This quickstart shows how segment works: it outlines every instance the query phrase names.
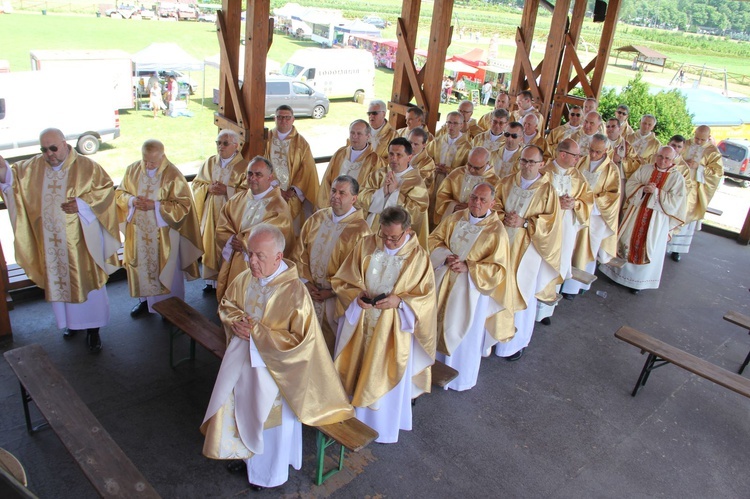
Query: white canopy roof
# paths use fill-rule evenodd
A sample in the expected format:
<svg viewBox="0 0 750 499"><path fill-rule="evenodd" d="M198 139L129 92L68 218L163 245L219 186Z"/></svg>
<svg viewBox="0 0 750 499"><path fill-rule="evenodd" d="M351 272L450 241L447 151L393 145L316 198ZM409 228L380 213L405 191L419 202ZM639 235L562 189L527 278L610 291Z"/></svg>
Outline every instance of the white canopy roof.
<svg viewBox="0 0 750 499"><path fill-rule="evenodd" d="M203 69L203 62L191 56L175 43L154 43L132 56L132 59L137 71L167 71L171 70L180 71L197 71Z"/></svg>

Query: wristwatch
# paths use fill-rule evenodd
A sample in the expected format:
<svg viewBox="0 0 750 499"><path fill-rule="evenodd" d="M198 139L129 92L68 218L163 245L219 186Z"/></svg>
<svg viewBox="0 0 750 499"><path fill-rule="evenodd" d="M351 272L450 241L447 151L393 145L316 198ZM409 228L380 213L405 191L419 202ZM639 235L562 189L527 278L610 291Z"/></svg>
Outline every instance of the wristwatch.
<svg viewBox="0 0 750 499"><path fill-rule="evenodd" d="M403 310L403 299L400 299L400 301L398 305L398 309L401 310Z"/></svg>
<svg viewBox="0 0 750 499"><path fill-rule="evenodd" d="M527 228L528 226L528 222L525 218L524 220L524 224L523 222L522 228Z"/></svg>

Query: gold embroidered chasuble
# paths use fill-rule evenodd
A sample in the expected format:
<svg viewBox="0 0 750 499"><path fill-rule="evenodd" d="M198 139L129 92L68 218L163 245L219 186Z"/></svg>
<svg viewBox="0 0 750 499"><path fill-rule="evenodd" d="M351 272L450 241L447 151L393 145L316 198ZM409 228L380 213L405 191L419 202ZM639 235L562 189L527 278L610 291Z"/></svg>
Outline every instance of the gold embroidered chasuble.
<svg viewBox="0 0 750 499"><path fill-rule="evenodd" d="M518 163L521 157L522 147L519 146L511 155L510 159L506 161L503 159L506 151L506 146L504 145L490 154L490 164L492 166L497 177L501 179L511 175L515 175L519 170Z"/></svg>
<svg viewBox="0 0 750 499"><path fill-rule="evenodd" d="M627 139L631 146L641 166L642 165L649 164L653 162L654 157L661 145L653 132L651 132L645 136L641 135L640 131L635 131L631 137Z"/></svg>
<svg viewBox="0 0 750 499"><path fill-rule="evenodd" d="M244 247L248 235L252 228L259 223L268 223L280 229L286 240L285 255L289 255L292 251L294 240L292 229L292 219L289 205L283 198L278 187L274 187L262 199L255 199L250 189L237 194L228 201L221 211L216 232L216 243L220 251L223 251L232 236L240 239ZM217 297L220 301L230 283L242 272L248 268L248 264L245 258L245 253L232 250L230 258L222 263L217 282Z"/></svg>
<svg viewBox="0 0 750 499"><path fill-rule="evenodd" d="M514 335L512 301L509 285L512 281L507 270L510 263L509 243L506 230L496 213L492 211L483 219L472 226L469 217L469 210L461 210L443 220L429 236L430 256L435 272L437 299L437 326L438 336L437 351L450 356L468 332L468 325L473 323L476 304L470 301L468 276L480 294L489 296L493 302L490 308L492 314L485 320L485 328L492 337L499 341L508 341ZM468 274L461 274L450 271L443 263L450 254L458 255L460 261L465 261L468 267Z"/></svg>
<svg viewBox="0 0 750 499"><path fill-rule="evenodd" d="M363 217L361 210L356 210L338 222L334 222L332 208L326 208L315 213L304 225L290 258L297 266L300 277L315 284L318 289L332 289L330 281L345 259L351 252L355 244L363 237L370 234L370 229ZM337 316L335 312L336 296L322 302L313 301L314 309L330 352L333 352L337 332L335 327Z"/></svg>
<svg viewBox="0 0 750 499"><path fill-rule="evenodd" d="M425 148L420 153L412 157L410 164L412 167L418 170L423 180L428 191L431 191L434 180L435 171L435 162L427 153Z"/></svg>
<svg viewBox="0 0 750 499"><path fill-rule="evenodd" d="M199 223L189 185L182 174L165 156L153 177L149 177L142 161L138 161L128 166L117 192L117 207L121 230L125 235L123 262L127 272L131 296L136 297L154 296L167 293L175 272L185 271L192 280L199 276L197 259L203 254ZM159 214L167 225L163 227L158 226L155 211L134 210L131 220L127 220L130 210L129 200L137 196L143 196L160 203ZM178 254L181 262L181 269L175 268Z"/></svg>
<svg viewBox="0 0 750 499"><path fill-rule="evenodd" d="M552 129L546 138L546 147L545 151L550 154L554 155L557 145L563 140L570 137L578 131L581 130L581 126L574 128L568 122L553 129Z"/></svg>
<svg viewBox="0 0 750 499"><path fill-rule="evenodd" d="M408 140L408 136L411 131L407 128L409 127L404 127L396 130L396 134L394 138L399 137L407 138ZM428 142L434 139L434 137L429 131L426 127L422 127L427 134L428 136L426 140L426 142Z"/></svg>
<svg viewBox="0 0 750 499"><path fill-rule="evenodd" d="M277 389L276 400L264 419L262 413L256 428L249 429L262 443L261 430L280 425L280 397L284 398L301 423L312 426L330 424L354 417L354 410L348 401L318 325L310 296L300 279L294 262L284 260L289 267L264 286L248 270L242 273L232 282L219 306L219 314L227 336L227 344L238 341L245 347L227 353L223 362L234 362L243 369L252 369L248 343L234 336L230 324L248 315L257 322L251 333L251 338ZM240 404L249 397L256 397L255 393L235 393L235 383L230 382L219 389L216 402L212 399L207 420L200 427L206 438L203 450L205 456L216 459L248 459L254 454L240 438L236 417L242 417L241 411L249 411L248 404Z"/></svg>
<svg viewBox="0 0 750 499"><path fill-rule="evenodd" d="M607 156L593 172L590 171L590 157L583 158L577 167L585 179L592 192L596 209L607 227L612 233L603 239L599 248L612 256L616 256L621 194L620 196L621 180L618 168ZM590 234L590 225L583 227L578 233L575 250L573 256L573 266L584 270L587 263L595 261L597 256L592 253ZM592 216L594 211L592 206Z"/></svg>
<svg viewBox="0 0 750 499"><path fill-rule="evenodd" d="M545 120L541 113L532 107L526 112L518 108L511 113L511 117L509 121L510 122L516 121L523 124L523 118L528 114L533 114L537 117L538 121L538 130L545 130Z"/></svg>
<svg viewBox="0 0 750 499"><path fill-rule="evenodd" d="M472 148L472 143L467 134L463 133L451 144L448 140L448 133L436 136L436 138L425 146L427 153L433 160L436 165L440 164L444 164L449 168L449 172L456 168L465 165L468 160L468 155ZM436 173L433 184L433 193L439 186L446 175Z"/></svg>
<svg viewBox="0 0 750 499"><path fill-rule="evenodd" d="M610 146L607 152L608 158L613 159L615 151L621 159L620 164L616 165L620 168L620 174L623 184L641 165L640 161L635 150L629 142L622 135L614 143L610 140Z"/></svg>
<svg viewBox="0 0 750 499"><path fill-rule="evenodd" d="M453 214L456 204L463 203L468 203L469 197L474 187L484 181L495 188L499 180L491 166L480 175L471 175L467 173L467 166L462 166L452 171L446 178L439 188L436 194L433 220L436 225L442 220Z"/></svg>
<svg viewBox="0 0 750 499"><path fill-rule="evenodd" d="M337 316L342 316L352 302L365 290L369 294L392 293L398 295L411 309L416 317L413 333L403 332L398 309L371 309L362 310L351 339L342 347L334 362L347 394L352 397L352 404L356 407L370 407L401 381L410 358L412 333L415 341L434 362L436 339L435 319L436 303L434 273L427 253L413 235L394 256L389 256L384 250L383 243L376 234L361 238L331 281L338 300ZM413 375L412 382L416 393L430 392L431 372L429 367ZM347 317L340 317L340 321L347 321Z"/></svg>
<svg viewBox="0 0 750 499"><path fill-rule="evenodd" d="M491 131L487 130L478 135L474 137L472 143L473 147L483 147L490 152L496 151L505 144L505 138L502 134L493 141Z"/></svg>
<svg viewBox="0 0 750 499"><path fill-rule="evenodd" d="M317 208L322 209L330 206L330 199L332 183L339 175L349 175L356 179L361 186L364 185L365 181L373 171L385 166L385 163L368 144L365 151L359 156L355 162L351 162L351 146L342 147L335 152L331 159L325 172L318 192L317 201ZM356 206L361 207L358 202Z"/></svg>
<svg viewBox="0 0 750 499"><path fill-rule="evenodd" d="M216 280L221 262L221 250L216 243L216 228L221 210L228 199L241 190L247 190L246 179L247 175L248 163L238 151L224 168L221 167L221 160L219 155L214 155L205 161L191 185L193 193L196 211L200 224L204 253L202 260L202 278ZM209 193L209 188L213 182L218 182L227 186L227 191L225 195L215 195Z"/></svg>
<svg viewBox="0 0 750 499"><path fill-rule="evenodd" d="M693 143L693 139L689 139L685 144L681 157L686 161L691 159L699 163L698 169L690 169L685 162L680 169L686 181L687 195L687 207L686 224L702 219L711 200L723 177L723 162L721 153L717 147L709 143L702 146Z"/></svg>
<svg viewBox="0 0 750 499"><path fill-rule="evenodd" d="M584 225L588 224L593 204L593 194L585 178L579 170L575 167L568 168L564 170L564 174L559 173L554 163L551 159L540 172L544 175L547 176L558 197L560 197L566 194L575 199L575 203L573 211L577 224Z"/></svg>
<svg viewBox="0 0 750 499"><path fill-rule="evenodd" d="M485 131L485 129L479 126L474 118L471 118L465 131L463 130L460 132L467 137L470 143L473 139ZM441 137L447 134L447 126L444 124L438 131L435 136L435 138Z"/></svg>
<svg viewBox="0 0 750 499"><path fill-rule="evenodd" d="M429 194L418 170L413 168L404 172L400 179L398 193L394 192L386 198L384 207L393 206L399 206L405 209L411 217L412 228L423 247L427 248L427 238L429 234L428 212ZM386 177L391 168L382 168L373 172L361 188L358 200L361 205L373 233L377 233L380 227L380 213L369 213L375 193L384 186Z"/></svg>
<svg viewBox="0 0 750 499"><path fill-rule="evenodd" d="M529 222L527 228L510 228L506 226L510 247L510 260L509 271L514 283L509 289L513 295L512 302L514 311L526 309L527 304L518 287L521 278L518 274L525 253L532 244L545 263L557 272L557 278L547 283L542 291L535 293L538 299L544 301L552 301L556 294L554 286L562 281L559 275L562 235L559 200L551 183L551 175L543 174L527 189L521 188L521 172L500 181L497 191L495 210L503 221L507 212L514 212Z"/></svg>
<svg viewBox="0 0 750 499"><path fill-rule="evenodd" d="M386 121L382 127L376 132L375 130L371 130L370 146L383 161L388 162L388 148L391 141L397 137L396 130L392 128L388 122Z"/></svg>
<svg viewBox="0 0 750 499"><path fill-rule="evenodd" d="M296 195L287 201L298 233L305 218L302 205L309 203L307 207L307 215L311 214L318 195L318 189L320 184L314 159L308 142L293 127L284 140L280 140L276 127L269 132L265 151L265 157L270 160L274 168L274 175L282 190L287 190L293 186L297 187L305 197L304 204Z"/></svg>
<svg viewBox="0 0 750 499"><path fill-rule="evenodd" d="M33 282L45 291L45 300L55 302L84 303L90 291L103 288L110 274L119 268L117 253L120 241L112 180L100 165L71 149L59 171L54 171L40 155L11 165L12 178L12 194L2 194L8 209L15 237L14 244L16 260ZM65 214L60 206L72 198L79 198L91 208L97 223L83 224L78 214Z"/></svg>

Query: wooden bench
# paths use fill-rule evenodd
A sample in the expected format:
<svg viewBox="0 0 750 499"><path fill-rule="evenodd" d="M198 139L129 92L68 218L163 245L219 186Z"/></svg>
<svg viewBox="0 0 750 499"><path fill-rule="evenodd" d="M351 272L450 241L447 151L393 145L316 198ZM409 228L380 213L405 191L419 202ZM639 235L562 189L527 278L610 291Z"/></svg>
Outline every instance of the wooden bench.
<svg viewBox="0 0 750 499"><path fill-rule="evenodd" d="M748 333L750 333L750 317L744 315L738 312L734 311L728 311L723 317L723 319L729 322L748 330ZM738 372L741 375L746 367L750 362L750 352L749 352L741 366Z"/></svg>
<svg viewBox="0 0 750 499"><path fill-rule="evenodd" d="M577 281L586 285L590 285L597 280L597 276L594 275L582 270L575 267L571 267L571 273L572 279Z"/></svg>
<svg viewBox="0 0 750 499"><path fill-rule="evenodd" d="M195 342L199 343L218 358L222 360L226 349L226 337L222 327L211 322L199 312L179 298L173 297L157 303L152 306L166 320L173 324L174 329L170 336L170 363L173 367L186 360L193 360L195 356ZM315 479L316 485L320 485L327 479L342 469L344 464L345 448L356 453L378 437L378 433L368 426L355 418L351 418L342 422L314 427L317 431L317 467ZM191 343L190 356L174 365L172 350L174 337L182 333L190 337ZM336 443L341 445L337 466L328 472L324 472L325 449Z"/></svg>
<svg viewBox="0 0 750 499"><path fill-rule="evenodd" d="M708 208L707 206L706 212L709 213L719 216L723 215L723 211L709 206Z"/></svg>
<svg viewBox="0 0 750 499"><path fill-rule="evenodd" d="M622 268L626 262L626 260L618 257L616 257L611 259L605 264L613 268Z"/></svg>
<svg viewBox="0 0 750 499"><path fill-rule="evenodd" d="M639 331L627 326L623 326L615 333L615 337L641 349L641 353L649 352L649 354L631 395L635 397L639 389L645 385L652 370L670 363L742 395L750 398L750 380L719 367L705 360L679 349Z"/></svg>
<svg viewBox="0 0 750 499"><path fill-rule="evenodd" d="M27 429L31 433L45 426L50 426L73 457L101 497L117 497L130 498L141 497L156 498L160 497L99 422L65 379L53 365L43 348L38 343L7 351L4 355L20 382L22 399ZM33 428L29 411L29 403L32 399L47 422Z"/></svg>

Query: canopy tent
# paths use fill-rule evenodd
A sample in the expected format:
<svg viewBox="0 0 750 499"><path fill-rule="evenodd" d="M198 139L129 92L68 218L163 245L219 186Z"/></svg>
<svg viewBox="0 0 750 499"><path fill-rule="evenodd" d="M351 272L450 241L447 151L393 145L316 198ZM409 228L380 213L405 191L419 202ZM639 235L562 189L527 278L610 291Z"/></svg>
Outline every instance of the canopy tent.
<svg viewBox="0 0 750 499"><path fill-rule="evenodd" d="M662 72L666 62L667 56L657 51L644 46L634 45L626 46L615 49L617 53L615 64L617 63L621 52L632 53L637 53L636 58L638 63L649 64L662 67Z"/></svg>
<svg viewBox="0 0 750 499"><path fill-rule="evenodd" d="M132 56L133 63L136 71L167 71L171 70L178 71L199 71L203 70L203 62L191 56L178 45L174 43L154 43Z"/></svg>
<svg viewBox="0 0 750 499"><path fill-rule="evenodd" d="M278 73L281 67L280 63L269 58L266 58L266 74ZM217 55L206 57L203 62L206 66L220 69L220 54L215 54ZM238 70L238 79L243 81L244 71L244 64L240 62ZM240 45L239 50L239 61L244 61L245 47Z"/></svg>
<svg viewBox="0 0 750 499"><path fill-rule="evenodd" d="M374 26L357 19L343 25L334 27L336 31L352 35L361 35L380 36L380 30Z"/></svg>
<svg viewBox="0 0 750 499"><path fill-rule="evenodd" d="M451 57L446 60L455 61L459 61L467 64L474 67L478 67L486 62L486 58L485 51L480 48L475 48L471 50L462 54L458 54Z"/></svg>
<svg viewBox="0 0 750 499"><path fill-rule="evenodd" d="M451 71L457 73L466 73L473 74L477 72L478 68L470 66L462 62L458 61L446 61L444 66L445 70Z"/></svg>

